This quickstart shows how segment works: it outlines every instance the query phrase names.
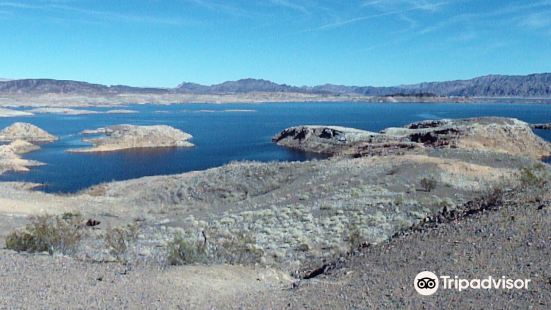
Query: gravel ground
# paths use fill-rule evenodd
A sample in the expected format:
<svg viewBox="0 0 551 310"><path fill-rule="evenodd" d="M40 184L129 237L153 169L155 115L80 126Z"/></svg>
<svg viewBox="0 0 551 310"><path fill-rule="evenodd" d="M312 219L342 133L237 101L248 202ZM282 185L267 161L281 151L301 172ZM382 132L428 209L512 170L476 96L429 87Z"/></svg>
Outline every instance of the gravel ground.
<svg viewBox="0 0 551 310"><path fill-rule="evenodd" d="M240 299L248 300L247 308L256 308L252 297L260 291L279 291L283 287L288 287L291 279L288 275L271 269L262 268L258 269L224 265L212 266L191 266L175 267L165 270L144 266L132 268L119 264L98 264L81 262L67 257L51 257L47 255L20 255L5 251L0 252L0 309L179 309L225 309L228 305L238 303Z"/></svg>
<svg viewBox="0 0 551 310"><path fill-rule="evenodd" d="M543 201L525 202L514 201L507 203L499 209L480 213L461 220L440 225L436 229L424 230L401 236L383 244L362 249L359 253L341 263L341 267L312 279L302 281L298 287L279 296L277 307L315 309L413 308L434 309L458 308L467 309L495 308L500 309L549 309L551 305L551 275L549 258L551 254L551 201L549 191ZM416 274L427 269L438 275L449 275L467 279L505 276L509 278L532 279L528 290L467 290L461 292L441 289L432 296L421 296L414 289L413 284ZM270 296L262 296L257 300L270 300ZM268 305L275 305L272 299Z"/></svg>
<svg viewBox="0 0 551 310"><path fill-rule="evenodd" d="M431 309L454 308L547 309L551 306L551 278L549 259L551 255L551 194L548 187L542 195L524 194L522 198L508 199L497 209L485 211L450 222L400 235L384 243L363 248L353 255L339 260L336 268L309 280L293 281L289 276L271 269L222 265L174 267L164 270L144 266L131 268L118 264L98 264L81 262L67 257L52 257L45 255L22 255L0 250L0 308L50 309L54 308L201 309L311 309L418 308ZM418 296L413 287L413 280L416 274L425 269L441 275L456 275L462 278L506 277L532 279L528 290L468 290L461 292L441 289L433 296Z"/></svg>

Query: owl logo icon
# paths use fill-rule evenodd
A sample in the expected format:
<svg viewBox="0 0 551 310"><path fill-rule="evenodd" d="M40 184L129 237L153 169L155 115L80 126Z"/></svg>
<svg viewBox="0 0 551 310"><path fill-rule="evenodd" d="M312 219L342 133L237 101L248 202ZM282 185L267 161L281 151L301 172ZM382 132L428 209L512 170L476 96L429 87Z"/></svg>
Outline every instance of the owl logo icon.
<svg viewBox="0 0 551 310"><path fill-rule="evenodd" d="M429 271L423 271L418 274L415 278L414 283L414 287L416 291L420 294L424 296L429 296L435 293L438 289L439 282L438 281L438 277L433 273Z"/></svg>

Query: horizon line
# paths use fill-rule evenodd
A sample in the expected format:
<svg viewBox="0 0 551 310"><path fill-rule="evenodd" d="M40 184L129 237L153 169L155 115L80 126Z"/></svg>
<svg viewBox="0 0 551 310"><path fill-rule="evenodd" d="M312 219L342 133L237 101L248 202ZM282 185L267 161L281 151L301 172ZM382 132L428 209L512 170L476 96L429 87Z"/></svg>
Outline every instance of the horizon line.
<svg viewBox="0 0 551 310"><path fill-rule="evenodd" d="M475 76L470 78L441 80L422 81L418 82L402 84L381 86L365 85L351 85L339 83L331 83L329 82L312 85L294 85L283 82L278 82L269 79L252 77L247 77L231 80L227 80L216 83L209 84L205 84L189 81L183 81L175 86L135 86L127 84L107 84L99 82L93 82L84 80L72 79L60 79L44 77L7 78L0 77L0 83L25 80L48 80L55 81L76 82L111 87L122 86L136 88L171 89L176 89L181 85L186 83L209 87L218 85L229 82L235 82L247 80L265 81L280 85L284 85L292 87L303 88L310 88L320 86L328 85L352 87L373 87L377 88L394 87L399 87L415 85L426 83L437 83L461 81L466 81L484 77L497 76L520 77L525 77L535 75L551 74L551 72L541 71L543 72L536 72L524 74L511 74L493 73Z"/></svg>

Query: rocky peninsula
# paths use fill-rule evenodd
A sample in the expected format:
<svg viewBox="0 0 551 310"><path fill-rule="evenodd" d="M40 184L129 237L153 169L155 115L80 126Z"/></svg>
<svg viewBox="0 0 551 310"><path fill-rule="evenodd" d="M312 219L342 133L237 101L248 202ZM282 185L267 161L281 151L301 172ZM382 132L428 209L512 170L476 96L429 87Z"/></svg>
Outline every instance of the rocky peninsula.
<svg viewBox="0 0 551 310"><path fill-rule="evenodd" d="M86 130L81 133L85 135L103 135L102 137L89 139L83 139L84 142L91 143L94 147L68 150L70 152L76 153L95 152L109 152L129 149L144 148L188 147L192 147L194 145L188 141L193 136L178 129L164 125L146 126L124 125L118 125L100 128L93 130Z"/></svg>
<svg viewBox="0 0 551 310"><path fill-rule="evenodd" d="M8 171L24 172L29 171L29 167L38 166L43 164L36 161L21 159L20 155L40 149L40 147L22 140L16 140L6 145L0 145L0 175Z"/></svg>
<svg viewBox="0 0 551 310"><path fill-rule="evenodd" d="M533 133L529 124L515 119L491 117L453 120L432 120L413 123L401 128L389 128L377 133L342 127L326 126L306 126L292 127L284 130L272 139L278 144L287 147L309 152L323 153L331 155L345 155L356 156L393 154L400 152L430 148L441 148L464 149L491 151L538 158L546 157L551 155L551 146Z"/></svg>
<svg viewBox="0 0 551 310"><path fill-rule="evenodd" d="M0 175L8 171L26 172L30 167L42 165L42 163L31 160L22 159L20 155L41 149L38 145L32 143L41 143L52 142L58 139L54 136L34 125L26 123L15 123L10 126L3 129L0 133L0 142L8 142L10 144L0 145Z"/></svg>

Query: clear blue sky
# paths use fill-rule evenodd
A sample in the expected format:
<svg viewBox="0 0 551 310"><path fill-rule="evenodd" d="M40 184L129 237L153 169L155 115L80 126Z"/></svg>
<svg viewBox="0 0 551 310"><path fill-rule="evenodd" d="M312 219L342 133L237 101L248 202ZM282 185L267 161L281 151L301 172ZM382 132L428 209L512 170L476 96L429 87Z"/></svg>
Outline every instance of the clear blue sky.
<svg viewBox="0 0 551 310"><path fill-rule="evenodd" d="M121 1L95 0L0 0L0 77L11 78L41 77L82 80L101 83L172 87L185 80L208 84L247 77L262 78L295 85L311 85L325 83L377 86L465 78L492 73L507 74L522 74L551 71L551 0L348 0L344 1L328 0L233 0L143 0Z"/></svg>

